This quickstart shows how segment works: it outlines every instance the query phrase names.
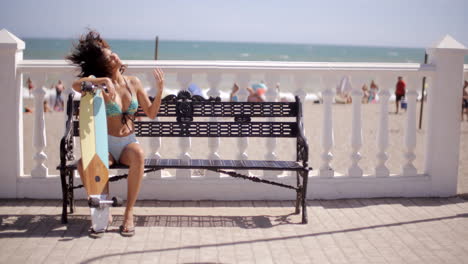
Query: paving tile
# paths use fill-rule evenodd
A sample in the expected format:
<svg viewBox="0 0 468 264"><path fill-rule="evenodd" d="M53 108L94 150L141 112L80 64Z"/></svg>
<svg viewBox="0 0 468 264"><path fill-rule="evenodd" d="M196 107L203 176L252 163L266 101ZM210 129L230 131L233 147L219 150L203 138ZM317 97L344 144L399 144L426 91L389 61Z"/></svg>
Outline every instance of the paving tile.
<svg viewBox="0 0 468 264"><path fill-rule="evenodd" d="M463 263L468 256L468 201L456 197L448 198L409 198L314 200L308 201L309 221L307 225L300 224L300 215L293 214L295 201L138 201L135 208L136 237L124 238L118 234L118 227L122 220L122 208L113 209L114 223L102 239L92 239L86 234L90 224L89 209L83 201L78 201L76 213L70 216L70 222L67 226L60 223L61 204L60 200L0 200L0 263Z"/></svg>

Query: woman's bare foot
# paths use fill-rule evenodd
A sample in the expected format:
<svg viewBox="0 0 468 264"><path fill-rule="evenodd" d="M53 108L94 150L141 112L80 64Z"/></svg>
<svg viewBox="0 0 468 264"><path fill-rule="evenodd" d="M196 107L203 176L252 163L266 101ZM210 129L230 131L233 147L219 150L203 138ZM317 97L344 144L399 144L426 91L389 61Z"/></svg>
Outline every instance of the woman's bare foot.
<svg viewBox="0 0 468 264"><path fill-rule="evenodd" d="M133 211L128 211L126 210L124 214L124 216L123 227L131 229L132 228L134 228L134 222L133 215Z"/></svg>

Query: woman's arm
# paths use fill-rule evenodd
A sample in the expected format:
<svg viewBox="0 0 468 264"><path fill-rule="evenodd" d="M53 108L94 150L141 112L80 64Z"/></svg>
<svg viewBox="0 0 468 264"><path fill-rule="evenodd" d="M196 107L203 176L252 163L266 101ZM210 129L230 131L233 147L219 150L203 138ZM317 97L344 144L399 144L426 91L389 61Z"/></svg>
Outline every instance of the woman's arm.
<svg viewBox="0 0 468 264"><path fill-rule="evenodd" d="M149 118L153 119L157 116L161 104L161 100L162 94L164 87L164 74L160 68L153 70L153 74L156 80L156 84L159 88L157 92L153 102L150 101L147 94L140 81L137 77L133 77L134 87L136 87L138 100L139 103L145 113Z"/></svg>
<svg viewBox="0 0 468 264"><path fill-rule="evenodd" d="M91 77L84 77L77 80L73 82L72 87L76 92L82 93L81 87L82 83L83 82L87 81L92 83L96 85L106 85L108 91L108 95L112 98L114 98L115 93L115 89L113 84L110 78L105 77L103 78L97 78L93 77L89 76Z"/></svg>

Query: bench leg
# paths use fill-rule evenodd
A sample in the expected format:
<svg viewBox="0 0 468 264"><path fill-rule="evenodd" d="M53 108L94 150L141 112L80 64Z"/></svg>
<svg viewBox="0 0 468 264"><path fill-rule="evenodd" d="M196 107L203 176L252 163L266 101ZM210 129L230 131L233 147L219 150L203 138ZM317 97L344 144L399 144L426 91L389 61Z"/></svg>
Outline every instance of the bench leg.
<svg viewBox="0 0 468 264"><path fill-rule="evenodd" d="M75 209L74 192L73 185L74 187L74 170L70 170L72 171L69 171L69 186L70 188L68 192L69 196L68 197L68 202L70 206L70 213L74 213Z"/></svg>
<svg viewBox="0 0 468 264"><path fill-rule="evenodd" d="M60 172L61 179L62 195L62 203L63 201L62 209L61 223L66 224L68 223L67 214L67 204L69 195L68 192L68 187L66 182L67 172L65 169L61 169Z"/></svg>
<svg viewBox="0 0 468 264"><path fill-rule="evenodd" d="M300 172L296 172L297 184L298 185L296 185L298 189L296 191L296 203L295 214L299 214L300 212L301 201L302 189L299 189L300 185Z"/></svg>
<svg viewBox="0 0 468 264"><path fill-rule="evenodd" d="M308 223L307 208L306 200L307 196L307 192L308 176L309 172L307 171L302 171L301 174L303 179L302 192L301 199L302 197L302 224L306 224Z"/></svg>

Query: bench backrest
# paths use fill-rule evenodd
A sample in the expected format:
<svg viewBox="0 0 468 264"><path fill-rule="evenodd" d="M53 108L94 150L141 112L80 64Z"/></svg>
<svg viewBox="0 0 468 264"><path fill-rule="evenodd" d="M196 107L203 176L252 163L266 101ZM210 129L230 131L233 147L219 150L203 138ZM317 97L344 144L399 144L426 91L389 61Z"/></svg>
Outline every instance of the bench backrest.
<svg viewBox="0 0 468 264"><path fill-rule="evenodd" d="M188 91L182 91L177 95L168 95L162 101L157 120L135 121L135 135L141 137L298 137L302 126L301 102L297 96L295 102L221 102L220 98L205 99L200 96L192 96ZM68 117L73 119L73 136L79 136L79 124L78 120L79 106L79 101L73 99L73 95L70 95L67 111ZM136 117L145 117L144 113L140 107ZM261 121L252 121L252 118L264 119L269 117L278 119L269 119Z"/></svg>

